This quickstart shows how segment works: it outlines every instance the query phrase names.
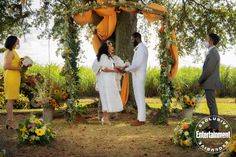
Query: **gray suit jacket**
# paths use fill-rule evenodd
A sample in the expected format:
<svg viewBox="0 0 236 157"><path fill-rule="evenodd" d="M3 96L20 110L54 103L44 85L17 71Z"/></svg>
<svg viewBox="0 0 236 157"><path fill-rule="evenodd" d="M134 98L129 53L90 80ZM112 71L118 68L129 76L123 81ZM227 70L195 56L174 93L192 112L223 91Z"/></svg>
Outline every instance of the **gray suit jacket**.
<svg viewBox="0 0 236 157"><path fill-rule="evenodd" d="M215 47L210 50L208 55L207 55L203 66L203 70L201 75L198 81L203 87L205 89L217 89L222 88L222 85L220 81L220 71L219 73L220 65L220 57L216 47Z"/></svg>

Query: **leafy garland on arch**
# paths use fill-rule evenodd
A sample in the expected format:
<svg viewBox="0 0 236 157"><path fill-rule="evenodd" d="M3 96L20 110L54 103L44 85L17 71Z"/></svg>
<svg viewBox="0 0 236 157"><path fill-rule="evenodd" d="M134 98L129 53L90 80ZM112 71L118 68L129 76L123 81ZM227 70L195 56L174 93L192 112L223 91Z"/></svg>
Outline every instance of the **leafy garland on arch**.
<svg viewBox="0 0 236 157"><path fill-rule="evenodd" d="M167 124L168 122L168 116L170 108L171 103L171 99L173 95L173 89L172 82L169 76L170 75L171 67L173 63L173 58L171 57L170 50L170 45L172 44L176 44L176 41L172 39L171 39L170 35L172 30L169 21L168 14L167 14L163 16L162 24L162 28L159 31L160 43L159 48L159 52L158 56L160 63L161 67L160 76L160 83L159 88L161 95L161 99L162 105L160 113L158 116L158 117L155 122L155 124Z"/></svg>
<svg viewBox="0 0 236 157"><path fill-rule="evenodd" d="M66 117L68 121L74 121L77 111L75 104L78 103L78 97L79 93L78 89L79 81L77 61L77 56L78 58L80 48L78 39L77 34L77 27L73 21L72 17L70 15L69 11L65 11L64 18L64 27L65 25L64 33L62 37L63 41L63 51L62 56L64 59L64 66L61 72L61 75L65 77L66 80L67 90L69 93L69 99L67 100L67 104Z"/></svg>

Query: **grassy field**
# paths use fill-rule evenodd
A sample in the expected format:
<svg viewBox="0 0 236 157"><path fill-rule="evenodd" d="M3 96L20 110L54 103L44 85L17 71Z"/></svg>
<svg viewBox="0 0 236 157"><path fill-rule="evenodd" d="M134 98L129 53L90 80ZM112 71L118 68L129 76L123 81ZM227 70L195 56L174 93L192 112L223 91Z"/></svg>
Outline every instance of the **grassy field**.
<svg viewBox="0 0 236 157"><path fill-rule="evenodd" d="M233 98L217 98L216 100L219 112L220 115L231 116L236 116L236 106L235 99ZM160 99L156 98L146 98L146 103L152 108L159 108L161 107L161 103ZM209 114L209 112L205 99L203 99L201 103L195 111L195 113L205 114ZM85 106L94 102L98 100L94 98L86 98L84 99L80 99L80 105ZM19 113L25 112L23 113L32 112L42 112L42 109L15 109L14 112ZM173 98L173 102L171 106L173 108L180 108L180 107L177 103L177 106L174 99ZM4 110L0 110L0 113L6 113L6 111Z"/></svg>
<svg viewBox="0 0 236 157"><path fill-rule="evenodd" d="M52 156L64 157L95 156L100 157L119 156L123 157L130 156L137 157L135 156L144 157L148 156L153 157L159 156L166 157L183 157L191 155L193 157L212 157L212 155L205 153L197 148L184 149L173 144L170 139L173 134L173 130L181 119L180 117L169 117L169 125L157 126L154 125L148 121L144 126L138 127L131 127L129 123L132 119L136 118L136 114L126 113L120 113L117 120L112 120L112 126L102 126L100 121L97 118L97 112L94 110L88 113L82 118L81 117L76 119L75 123L69 123L62 117L55 118L52 123L53 130L56 130L57 138L53 143L46 147L28 146L18 147L17 133L11 129L10 131L5 129L5 110L0 110L0 135L0 150L3 149L7 152L8 156L24 157L39 156L37 157L43 156L54 157ZM231 98L227 98L223 99L221 98L217 100L220 115L225 115L224 117L231 125L234 134L236 131L236 118L230 116L236 116L236 107L235 100ZM18 122L23 120L28 117L31 112L42 112L42 109L35 109L33 110L14 110L19 114L16 114L16 119ZM154 98L147 98L146 101L150 106L156 108L161 107L160 99ZM208 114L208 111L205 100L203 100L196 112L201 113ZM81 99L80 104L85 106L94 102L97 99L91 98ZM176 107L173 104L172 107Z"/></svg>

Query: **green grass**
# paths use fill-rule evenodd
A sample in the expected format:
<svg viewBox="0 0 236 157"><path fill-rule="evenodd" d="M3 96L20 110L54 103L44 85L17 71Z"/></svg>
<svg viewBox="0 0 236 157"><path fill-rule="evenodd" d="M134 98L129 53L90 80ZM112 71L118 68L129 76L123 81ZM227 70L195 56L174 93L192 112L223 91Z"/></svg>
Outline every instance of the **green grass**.
<svg viewBox="0 0 236 157"><path fill-rule="evenodd" d="M37 112L41 112L44 110L42 109L14 109L14 111L13 109L14 113L24 113ZM0 109L0 114L5 114L6 112L6 110L4 109Z"/></svg>
<svg viewBox="0 0 236 157"><path fill-rule="evenodd" d="M216 99L219 113L219 115L234 116L236 116L236 106L235 99L233 98L218 98ZM160 99L158 98L146 98L146 103L152 108L161 108L162 105ZM203 99L201 103L195 112L197 113L204 114L209 114L209 112L205 99ZM79 105L82 106L82 107L92 103L98 99L92 98L86 98L84 99L80 99ZM37 112L42 112L42 109L14 109L14 112L18 113ZM180 108L180 106L175 104L175 100L173 100L173 102L171 105L172 108ZM6 111L7 110L3 109L1 111L0 109L0 114L2 113L6 113Z"/></svg>
<svg viewBox="0 0 236 157"><path fill-rule="evenodd" d="M91 67L79 67L79 78L80 76L79 84L77 87L79 90L79 98L86 97L94 97L98 96L98 92L95 91L95 81L96 79L94 74L92 71ZM236 68L222 65L220 68L220 73L221 81L223 84L223 88L216 93L218 97L236 97L236 88L234 88L236 85ZM177 77L173 81L173 85L178 85L182 89L186 88L184 84L195 84L201 74L202 70L201 68L189 67L183 67L178 70ZM52 82L56 82L61 85L65 84L65 78L60 75L61 67L57 65L53 64L45 66L34 64L27 72L28 74L37 73L41 73L45 78L49 78L49 66L50 68L50 77ZM146 97L160 97L160 89L159 91L160 85L160 68L148 68L147 72L147 76L145 84L145 91ZM4 72L3 71L2 67L0 67L0 73ZM3 84L3 79L0 83Z"/></svg>
<svg viewBox="0 0 236 157"><path fill-rule="evenodd" d="M235 99L233 98L217 98L216 100L219 113L219 115L236 116L236 106ZM154 98L148 98L147 97L146 102L151 108L161 108L162 105L160 99ZM201 103L195 111L197 113L205 114L209 114L209 110L206 102L204 98ZM173 103L171 105L172 108L180 108L180 106L179 105L175 105L175 100L173 100Z"/></svg>
<svg viewBox="0 0 236 157"><path fill-rule="evenodd" d="M61 70L58 65L54 64L46 65L48 66L43 66L35 64L36 65L34 65L28 69L27 73L29 74L33 74L38 73L42 74L45 78L49 78L56 82L60 82L61 84L65 83L65 78L60 75L60 72Z"/></svg>

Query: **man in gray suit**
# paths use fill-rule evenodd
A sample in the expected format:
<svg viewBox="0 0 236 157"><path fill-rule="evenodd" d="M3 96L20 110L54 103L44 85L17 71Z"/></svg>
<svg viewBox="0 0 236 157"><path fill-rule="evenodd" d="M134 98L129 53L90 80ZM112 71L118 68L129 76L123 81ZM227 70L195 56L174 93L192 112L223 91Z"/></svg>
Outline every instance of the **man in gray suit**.
<svg viewBox="0 0 236 157"><path fill-rule="evenodd" d="M215 117L219 116L218 115L218 109L216 104L215 95L215 90L221 88L222 86L221 82L220 81L220 71L219 73L220 65L220 56L216 47L215 47L218 43L220 39L218 35L213 33L210 33L208 36L208 41L206 42L206 46L208 49L208 53L207 55L203 66L203 70L198 82L200 85L205 91L206 98L208 107L210 111L210 116ZM210 121L210 125L206 128L205 127L204 131L213 131L218 132L219 130L219 123L216 121Z"/></svg>

